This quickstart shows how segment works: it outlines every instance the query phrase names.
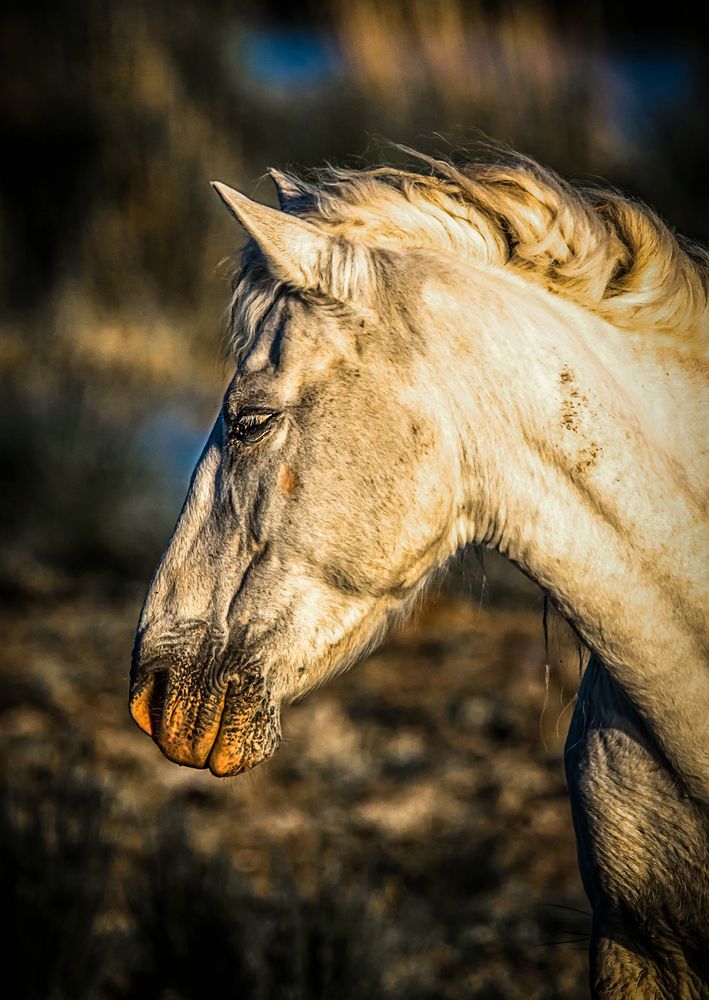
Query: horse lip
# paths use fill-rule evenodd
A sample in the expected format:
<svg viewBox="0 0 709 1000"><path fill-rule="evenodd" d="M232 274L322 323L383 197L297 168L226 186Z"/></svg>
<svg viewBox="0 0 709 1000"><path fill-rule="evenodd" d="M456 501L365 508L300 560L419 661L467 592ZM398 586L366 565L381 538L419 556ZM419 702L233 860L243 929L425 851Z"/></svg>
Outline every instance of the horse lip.
<svg viewBox="0 0 709 1000"><path fill-rule="evenodd" d="M218 778L236 776L254 768L272 756L280 744L280 730L268 731L264 734L265 738L245 740L241 737L234 740L224 739L224 727L221 727L209 756L207 764L212 774Z"/></svg>
<svg viewBox="0 0 709 1000"><path fill-rule="evenodd" d="M261 762L261 758L257 759L253 757L244 759L243 754L236 762L227 755L220 751L217 745L218 741L217 737L208 757L207 765L211 773L216 777L221 778L235 776L249 770Z"/></svg>
<svg viewBox="0 0 709 1000"><path fill-rule="evenodd" d="M153 726L150 708L150 691L147 684L143 689L132 696L130 700L129 708L130 714L133 720L140 729L149 736L153 736Z"/></svg>
<svg viewBox="0 0 709 1000"><path fill-rule="evenodd" d="M207 767L207 763L214 745L217 740L226 699L226 690L219 692L211 692L206 700L205 710L199 712L197 719L191 720L186 719L184 706L179 702L171 707L168 719L163 714L163 720L155 739L163 754L174 763L200 769Z"/></svg>

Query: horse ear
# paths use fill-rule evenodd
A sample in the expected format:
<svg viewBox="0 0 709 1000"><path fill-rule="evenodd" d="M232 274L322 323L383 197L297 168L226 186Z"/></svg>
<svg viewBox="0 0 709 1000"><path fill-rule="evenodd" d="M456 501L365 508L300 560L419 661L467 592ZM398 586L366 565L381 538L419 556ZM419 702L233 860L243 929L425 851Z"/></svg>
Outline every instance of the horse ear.
<svg viewBox="0 0 709 1000"><path fill-rule="evenodd" d="M308 220L258 203L220 182L213 181L212 186L233 216L257 243L275 277L299 289L319 292L340 301L364 298L370 294L373 284L374 270L371 266L371 252L366 247L332 236Z"/></svg>
<svg viewBox="0 0 709 1000"><path fill-rule="evenodd" d="M322 288L321 275L327 272L327 260L332 251L332 240L330 236L308 221L258 203L220 182L213 181L212 186L233 216L254 239L266 258L275 276L287 283L300 288L313 289Z"/></svg>
<svg viewBox="0 0 709 1000"><path fill-rule="evenodd" d="M277 193L281 210L285 212L292 211L304 202L306 198L306 192L302 186L298 183L297 179L274 168L268 168L267 171L274 183Z"/></svg>

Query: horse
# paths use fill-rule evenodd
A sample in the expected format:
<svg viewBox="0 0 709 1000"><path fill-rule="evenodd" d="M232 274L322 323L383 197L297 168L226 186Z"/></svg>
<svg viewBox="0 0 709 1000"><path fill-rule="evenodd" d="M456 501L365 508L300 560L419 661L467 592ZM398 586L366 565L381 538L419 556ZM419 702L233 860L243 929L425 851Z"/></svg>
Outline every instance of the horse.
<svg viewBox="0 0 709 1000"><path fill-rule="evenodd" d="M582 880L593 910L589 983L596 998L709 996L709 695L707 603L706 423L707 254L675 236L653 211L613 191L575 187L528 158L514 154L460 166L411 151L415 166L322 170L308 180L273 170L280 208L261 205L219 182L212 185L249 238L233 280L228 337L236 371L195 471L176 528L151 581L138 626L131 671L131 716L170 760L224 776L239 774L271 756L280 742L280 709L363 657L414 606L428 582L468 543L495 548L537 583L590 651L563 754Z"/></svg>

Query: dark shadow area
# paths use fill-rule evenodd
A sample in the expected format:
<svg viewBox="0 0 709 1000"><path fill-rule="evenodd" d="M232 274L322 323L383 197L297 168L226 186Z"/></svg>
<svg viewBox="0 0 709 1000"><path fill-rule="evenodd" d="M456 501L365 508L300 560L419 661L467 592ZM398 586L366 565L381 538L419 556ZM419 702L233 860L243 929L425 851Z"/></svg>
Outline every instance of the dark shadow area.
<svg viewBox="0 0 709 1000"><path fill-rule="evenodd" d="M256 879L237 869L222 838L206 849L195 846L188 809L173 798L137 836L124 841L115 823L116 803L91 780L92 755L85 749L65 754L54 775L45 771L4 780L0 797L0 846L3 897L12 908L13 920L2 943L4 980L16 1000L116 997L198 1000L218 994L260 1000L323 1000L335 996L355 1000L382 996L424 1000L446 994L414 971L420 949L448 951L444 980L452 988L457 978L493 959L513 966L535 949L558 949L570 938L583 941L589 918L577 910L541 906L490 926L487 898L508 877L494 839L476 840L475 831L388 848L380 842L343 847L323 839L318 845L318 860L305 881L281 850L272 849L266 870ZM488 983L475 996L504 996ZM553 989L544 996L565 996Z"/></svg>
<svg viewBox="0 0 709 1000"><path fill-rule="evenodd" d="M55 774L37 774L34 784L4 781L0 791L0 886L9 916L1 943L3 979L8 995L20 998L71 997L79 999L95 997L102 983L111 945L110 937L100 929L113 850L105 832L106 812L104 795L86 772L64 764Z"/></svg>

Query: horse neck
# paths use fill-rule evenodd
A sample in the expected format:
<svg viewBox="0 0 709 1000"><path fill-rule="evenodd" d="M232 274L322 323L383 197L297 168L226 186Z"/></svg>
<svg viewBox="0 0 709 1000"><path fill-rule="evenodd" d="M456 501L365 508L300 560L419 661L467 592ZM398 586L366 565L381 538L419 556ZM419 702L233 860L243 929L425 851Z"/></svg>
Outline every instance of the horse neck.
<svg viewBox="0 0 709 1000"><path fill-rule="evenodd" d="M453 289L450 277L430 284L424 295L437 336L436 361L446 385L461 443L460 496L456 509L468 512L458 535L496 547L541 585L646 716L671 759L699 793L709 798L709 756L697 763L697 734L708 730L709 680L701 658L702 637L706 638L701 580L706 537L700 530L699 502L690 477L675 456L661 418L672 402L666 384L672 373L653 363L649 341L644 363L637 359L634 337L518 278L486 269L468 269Z"/></svg>

